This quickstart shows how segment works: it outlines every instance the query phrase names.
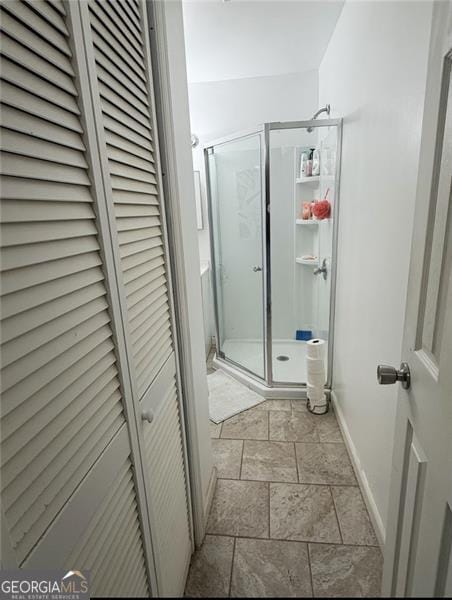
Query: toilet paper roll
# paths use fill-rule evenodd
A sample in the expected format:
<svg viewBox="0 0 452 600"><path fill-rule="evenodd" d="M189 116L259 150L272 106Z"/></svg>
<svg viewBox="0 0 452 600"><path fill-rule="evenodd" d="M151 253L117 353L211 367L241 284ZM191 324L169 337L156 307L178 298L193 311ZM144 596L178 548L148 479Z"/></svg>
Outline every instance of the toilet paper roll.
<svg viewBox="0 0 452 600"><path fill-rule="evenodd" d="M325 396L325 392L323 388L323 384L322 386L316 385L311 384L313 383L308 383L306 392L309 399L310 400L320 400Z"/></svg>
<svg viewBox="0 0 452 600"><path fill-rule="evenodd" d="M323 372L325 369L324 364L324 360L322 359L307 357L306 360L307 370L308 374L310 372Z"/></svg>
<svg viewBox="0 0 452 600"><path fill-rule="evenodd" d="M309 385L318 387L322 389L325 383L325 377L324 373L313 373L309 374L308 372L307 378L307 382Z"/></svg>
<svg viewBox="0 0 452 600"><path fill-rule="evenodd" d="M306 343L306 349L307 347L306 353L307 357L314 358L323 358L324 352L325 341L321 339L318 338L310 340Z"/></svg>

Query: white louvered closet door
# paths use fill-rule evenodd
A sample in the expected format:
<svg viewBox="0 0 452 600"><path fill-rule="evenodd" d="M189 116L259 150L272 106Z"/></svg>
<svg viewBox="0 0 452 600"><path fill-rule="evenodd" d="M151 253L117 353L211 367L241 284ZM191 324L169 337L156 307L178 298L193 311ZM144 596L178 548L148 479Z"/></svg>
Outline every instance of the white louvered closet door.
<svg viewBox="0 0 452 600"><path fill-rule="evenodd" d="M137 409L148 419L142 421L143 468L146 476L151 529L157 572L159 594L163 596L182 595L192 549L189 504L184 455L184 445L172 327L169 276L158 169L158 156L154 123L154 107L145 14L145 3L137 0L91 0L79 6L84 24L91 72L92 93L99 108L98 123L98 137L103 141L104 173L110 205L110 217L113 242L116 246L118 277L120 284L130 372L132 378L134 399Z"/></svg>
<svg viewBox="0 0 452 600"><path fill-rule="evenodd" d="M1 495L4 567L91 569L91 595L96 596L149 596L147 573L123 396L96 219L96 208L83 132L65 6L60 0L3 2L1 8L2 43L1 52L2 103L1 254L2 338L1 403ZM168 346L161 344L154 368L162 361Z"/></svg>

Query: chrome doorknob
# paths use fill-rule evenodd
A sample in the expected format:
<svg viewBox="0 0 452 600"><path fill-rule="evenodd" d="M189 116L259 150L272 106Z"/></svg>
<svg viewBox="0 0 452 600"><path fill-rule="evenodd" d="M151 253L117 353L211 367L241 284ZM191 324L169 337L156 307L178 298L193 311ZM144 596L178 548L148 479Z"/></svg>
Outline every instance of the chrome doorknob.
<svg viewBox="0 0 452 600"><path fill-rule="evenodd" d="M411 382L411 378L409 366L406 362L402 362L399 370L398 370L391 366L385 365L379 365L377 368L377 375L378 383L382 385L394 384L398 381L401 382L403 389L409 389Z"/></svg>
<svg viewBox="0 0 452 600"><path fill-rule="evenodd" d="M253 272L258 272L262 271L262 267L258 266L253 266L252 268Z"/></svg>

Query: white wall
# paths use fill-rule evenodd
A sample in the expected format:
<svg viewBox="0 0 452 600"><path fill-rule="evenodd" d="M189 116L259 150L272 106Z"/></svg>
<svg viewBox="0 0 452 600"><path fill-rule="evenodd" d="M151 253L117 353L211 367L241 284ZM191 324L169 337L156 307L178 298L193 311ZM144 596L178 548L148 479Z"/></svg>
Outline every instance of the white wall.
<svg viewBox="0 0 452 600"><path fill-rule="evenodd" d="M396 386L382 387L376 384L376 367L379 362L399 366L400 360L418 160L432 5L428 2L346 2L319 70L319 104L331 103L332 116L344 116L340 221L334 364L334 389L339 406L373 498L382 530L386 524L397 392Z"/></svg>
<svg viewBox="0 0 452 600"><path fill-rule="evenodd" d="M275 76L236 79L188 84L190 109L191 130L199 136L200 144L193 153L194 169L202 171L201 183L205 223L207 220L207 209L202 146L208 142L223 136L258 126L268 121L279 121L298 120L311 117L318 107L318 71L311 70L303 73L297 73ZM206 223L205 229L199 231L200 260L210 260L209 231Z"/></svg>

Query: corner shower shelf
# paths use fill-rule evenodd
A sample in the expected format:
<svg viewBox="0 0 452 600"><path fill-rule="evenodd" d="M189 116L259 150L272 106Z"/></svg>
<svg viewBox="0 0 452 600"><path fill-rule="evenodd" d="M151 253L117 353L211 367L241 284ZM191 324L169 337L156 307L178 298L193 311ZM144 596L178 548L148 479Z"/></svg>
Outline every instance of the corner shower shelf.
<svg viewBox="0 0 452 600"><path fill-rule="evenodd" d="M312 259L307 259L299 257L296 257L295 261L299 264L309 266L319 266L319 260L318 258Z"/></svg>
<svg viewBox="0 0 452 600"><path fill-rule="evenodd" d="M319 182L321 178L320 176L308 176L310 177L297 178L296 181L297 185L299 183L312 183Z"/></svg>
<svg viewBox="0 0 452 600"><path fill-rule="evenodd" d="M335 177L332 175L320 175L316 176L311 176L307 177L297 178L296 181L297 184L310 183L317 183L321 181L327 182L328 181L334 181Z"/></svg>
<svg viewBox="0 0 452 600"><path fill-rule="evenodd" d="M296 219L296 224L298 225L302 225L306 226L311 225L318 225L321 223L327 223L331 221L331 218L327 218L325 219L307 219L309 220L303 219Z"/></svg>
<svg viewBox="0 0 452 600"><path fill-rule="evenodd" d="M296 219L296 224L298 225L302 225L306 226L311 225L319 225L317 224L321 221L318 220L310 219Z"/></svg>

